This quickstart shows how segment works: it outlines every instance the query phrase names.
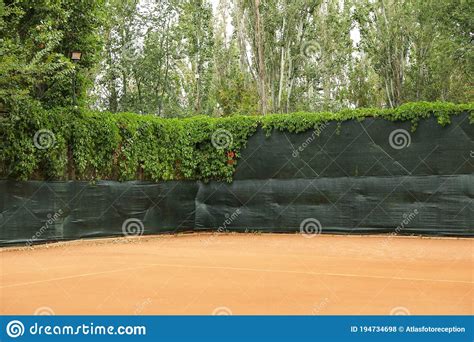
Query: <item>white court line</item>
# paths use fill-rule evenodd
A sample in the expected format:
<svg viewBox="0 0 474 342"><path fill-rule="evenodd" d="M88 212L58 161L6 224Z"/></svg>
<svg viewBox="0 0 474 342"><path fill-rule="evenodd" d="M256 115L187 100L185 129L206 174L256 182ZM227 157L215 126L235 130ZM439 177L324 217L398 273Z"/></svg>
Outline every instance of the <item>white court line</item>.
<svg viewBox="0 0 474 342"><path fill-rule="evenodd" d="M146 264L152 266L173 267L192 268L215 269L242 271L264 272L271 273L284 273L293 274L312 275L323 276L346 277L353 277L381 279L407 280L414 281L444 282L455 283L461 283L474 284L474 281L457 280L437 279L415 278L395 277L391 277L372 275L351 274L347 273L310 272L304 271L280 270L263 269L247 268L236 267L218 266L198 266L188 265L166 264Z"/></svg>
<svg viewBox="0 0 474 342"><path fill-rule="evenodd" d="M13 284L1 286L0 285L0 289L7 288L17 287L31 285L42 283L50 282L54 281L65 280L84 277L100 275L119 272L136 270L145 268L154 267L152 266L143 266L139 267L133 267L107 271L89 273L85 273L69 276L55 278L43 280Z"/></svg>
<svg viewBox="0 0 474 342"><path fill-rule="evenodd" d="M133 267L107 271L90 273L86 273L69 276L29 282L8 285L0 286L0 288L8 288L24 286L55 281L71 279L92 276L135 270L154 267L190 268L199 269L216 269L236 271L246 271L257 272L276 273L295 274L337 277L362 278L381 279L386 279L410 281L422 281L448 283L455 283L474 284L474 281L439 279L414 278L404 277L390 277L374 275L367 275L343 273L306 272L304 271L278 270L247 268L220 266L205 266L193 265L171 264L162 264L155 263L151 264L146 264L143 266Z"/></svg>

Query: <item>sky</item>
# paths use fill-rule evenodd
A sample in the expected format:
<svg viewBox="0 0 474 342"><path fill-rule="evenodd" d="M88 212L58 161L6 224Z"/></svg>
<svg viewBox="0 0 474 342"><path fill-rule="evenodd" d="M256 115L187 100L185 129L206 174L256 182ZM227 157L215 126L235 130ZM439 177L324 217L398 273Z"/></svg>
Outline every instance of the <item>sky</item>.
<svg viewBox="0 0 474 342"><path fill-rule="evenodd" d="M213 7L214 11L215 11L219 2L219 0L210 0L211 3Z"/></svg>

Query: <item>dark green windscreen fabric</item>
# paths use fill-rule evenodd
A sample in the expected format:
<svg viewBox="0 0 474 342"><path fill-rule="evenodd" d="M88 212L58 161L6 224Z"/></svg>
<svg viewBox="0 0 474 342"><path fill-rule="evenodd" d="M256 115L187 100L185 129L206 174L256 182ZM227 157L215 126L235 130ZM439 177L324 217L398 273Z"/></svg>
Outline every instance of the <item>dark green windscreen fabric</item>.
<svg viewBox="0 0 474 342"><path fill-rule="evenodd" d="M474 218L472 202L474 195L474 125L470 124L468 115L454 116L451 125L442 128L433 118L421 121L416 131L411 133L409 124L395 123L380 119L344 122L340 125L332 122L313 131L297 134L277 131L268 136L261 130L251 137L238 163L233 183L181 181L163 182L158 183L101 181L93 183L73 181L0 181L0 245L29 244L38 242L124 235L124 222L133 218L142 226L140 233L149 234L204 230L235 231L298 232L305 220L311 219L319 222L322 233L341 233L345 234L376 233L417 234L439 236L474 236Z"/></svg>
<svg viewBox="0 0 474 342"><path fill-rule="evenodd" d="M123 229L125 220L135 218L141 222L144 234L155 234L163 232L171 232L192 228L194 224L195 198L198 188L197 182L170 182L156 183L100 181L94 184L74 181L58 182L28 181L24 182L10 181L0 181L1 196L1 244L14 243L18 244L34 242L95 237L117 236L126 233Z"/></svg>
<svg viewBox="0 0 474 342"><path fill-rule="evenodd" d="M333 122L316 130L298 134L274 132L268 137L261 131L251 138L240 163L232 184L213 183L199 188L197 199L196 229L224 226L225 220L227 228L236 230L255 229L278 232L297 231L304 219L313 218L320 222L323 233L386 233L467 236L474 236L474 218L472 200L474 196L474 125L470 124L468 115L454 116L451 125L441 127L434 118L421 121L416 131L411 132L409 123L395 123L377 119L344 122L339 127ZM227 219L238 209L240 213L234 220Z"/></svg>

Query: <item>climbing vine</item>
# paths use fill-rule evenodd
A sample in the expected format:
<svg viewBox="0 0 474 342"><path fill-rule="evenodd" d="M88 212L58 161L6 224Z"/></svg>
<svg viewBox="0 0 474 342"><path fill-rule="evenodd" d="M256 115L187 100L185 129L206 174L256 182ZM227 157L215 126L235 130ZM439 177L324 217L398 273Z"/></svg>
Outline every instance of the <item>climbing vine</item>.
<svg viewBox="0 0 474 342"><path fill-rule="evenodd" d="M434 116L441 126L451 123L451 115L469 112L471 124L474 122L473 104L431 103L409 103L395 109L358 109L336 112L277 114L265 116L234 116L223 118L200 116L182 119L170 119L131 113L114 114L105 112L83 111L59 108L48 110L33 106L12 111L0 121L0 132L2 144L0 148L0 171L2 178L21 179L43 179L56 180L73 179L90 181L99 179L160 181L165 180L204 180L231 181L242 151L251 135L261 128L269 135L274 130L298 133L313 129L329 121L363 120L367 118L377 118L395 121L410 121L414 131L419 121Z"/></svg>

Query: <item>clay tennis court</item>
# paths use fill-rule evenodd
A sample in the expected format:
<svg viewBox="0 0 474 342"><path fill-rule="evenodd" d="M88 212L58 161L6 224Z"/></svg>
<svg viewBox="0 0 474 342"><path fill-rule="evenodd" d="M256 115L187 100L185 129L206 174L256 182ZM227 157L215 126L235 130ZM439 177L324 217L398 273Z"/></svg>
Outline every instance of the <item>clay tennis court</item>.
<svg viewBox="0 0 474 342"><path fill-rule="evenodd" d="M180 235L78 241L37 246L29 249L5 248L1 250L1 268L0 314L140 314L302 314L306 315L345 314L414 314L474 314L473 291L473 239L372 236L343 236L321 235L310 238L297 234L185 234Z"/></svg>

